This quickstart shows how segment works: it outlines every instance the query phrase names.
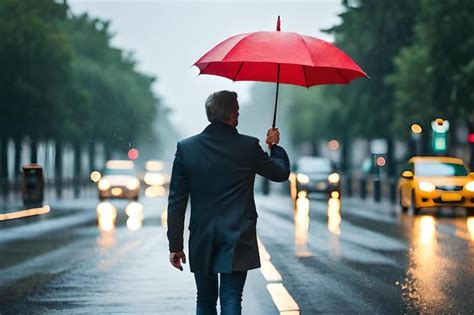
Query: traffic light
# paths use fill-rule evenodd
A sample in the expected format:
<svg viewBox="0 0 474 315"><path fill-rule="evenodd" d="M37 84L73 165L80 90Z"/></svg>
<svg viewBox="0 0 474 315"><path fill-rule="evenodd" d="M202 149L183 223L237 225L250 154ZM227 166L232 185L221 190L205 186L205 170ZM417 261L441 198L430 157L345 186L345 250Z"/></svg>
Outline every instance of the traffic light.
<svg viewBox="0 0 474 315"><path fill-rule="evenodd" d="M134 160L136 160L137 159L139 155L139 151L137 149L133 148L132 148L128 151L128 155L129 159Z"/></svg>
<svg viewBox="0 0 474 315"><path fill-rule="evenodd" d="M474 133L470 133L470 135L469 133L467 139L469 143L474 143Z"/></svg>
<svg viewBox="0 0 474 315"><path fill-rule="evenodd" d="M432 132L432 148L434 153L441 154L446 153L448 145L447 140L447 133L449 129L449 121L438 118L431 122Z"/></svg>

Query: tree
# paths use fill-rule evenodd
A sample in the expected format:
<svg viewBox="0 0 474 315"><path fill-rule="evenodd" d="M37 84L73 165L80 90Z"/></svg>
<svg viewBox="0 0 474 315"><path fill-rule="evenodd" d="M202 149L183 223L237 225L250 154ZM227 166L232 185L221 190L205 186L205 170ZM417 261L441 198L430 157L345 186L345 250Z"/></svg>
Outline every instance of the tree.
<svg viewBox="0 0 474 315"><path fill-rule="evenodd" d="M396 71L388 80L396 91L397 121L399 126L405 121L420 121L426 124L431 120L437 117L442 117L457 123L463 122L467 125L470 132L474 133L474 92L472 88L474 81L474 60L472 56L474 49L474 36L471 31L474 27L472 16L474 12L474 2L466 0L450 0L439 2L422 0L420 13L416 21L414 44L402 50L396 58ZM471 167L474 167L474 147L471 146Z"/></svg>
<svg viewBox="0 0 474 315"><path fill-rule="evenodd" d="M66 6L48 0L24 1L5 0L0 3L0 66L2 70L0 74L0 101L2 108L2 113L0 117L1 141L5 142L8 138L12 138L17 142L21 141L25 136L29 136L32 143L32 152L36 153L36 141L43 138L52 136L55 131L51 123L61 119L62 108L65 97L65 91L71 74L70 67L72 55L72 51L67 39L58 27L58 22L66 17ZM6 168L0 172L6 177ZM6 154L6 150L2 150L2 154ZM2 160L7 160L5 155Z"/></svg>
<svg viewBox="0 0 474 315"><path fill-rule="evenodd" d="M91 18L87 15L75 16L69 11L67 4L49 0L28 1L24 0L4 0L0 4L0 65L3 69L0 73L0 101L2 105L0 119L0 146L1 156L0 177L6 177L6 144L8 139L14 138L16 149L25 137L30 137L32 144L32 162L36 160L35 150L37 140L54 139L57 145L57 152L61 153L63 143L68 142L73 144L76 149L76 157L80 156L79 152L86 142L91 143L97 141L104 142L109 150L121 150L125 152L128 147L136 144L139 139L150 135L159 104L159 100L152 91L153 77L140 73L136 69L136 63L132 55L111 46L112 35L108 27L109 22ZM14 164L19 164L20 156L16 151ZM56 165L60 166L61 156L58 156Z"/></svg>
<svg viewBox="0 0 474 315"><path fill-rule="evenodd" d="M346 11L341 14L342 23L326 31L335 36L335 44L355 60L370 76L370 80L361 79L353 82L348 86L324 86L312 88L310 92L301 98L294 98L299 104L292 107L294 139L309 138L318 139L326 137L334 137L339 139L343 142L346 149L353 137L376 138L388 138L389 144L393 143L394 131L390 128L395 110L393 97L394 87L386 82L386 77L392 73L394 68L393 59L404 46L411 44L413 37L413 27L419 1L406 0L391 2L371 0L360 0L358 1L343 1ZM393 162L389 160L392 172L394 168ZM392 145L389 145L389 159L391 151Z"/></svg>

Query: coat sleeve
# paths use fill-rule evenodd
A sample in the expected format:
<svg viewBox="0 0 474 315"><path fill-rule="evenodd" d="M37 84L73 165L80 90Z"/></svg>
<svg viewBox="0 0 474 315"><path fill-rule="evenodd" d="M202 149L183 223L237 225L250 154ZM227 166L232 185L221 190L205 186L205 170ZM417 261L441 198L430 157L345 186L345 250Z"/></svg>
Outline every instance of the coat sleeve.
<svg viewBox="0 0 474 315"><path fill-rule="evenodd" d="M183 249L183 238L185 214L189 193L189 180L184 168L182 154L179 141L178 143L175 158L173 163L172 174L170 185L170 189L168 201L167 220L168 229L167 234L169 242L169 248L170 252L176 252Z"/></svg>
<svg viewBox="0 0 474 315"><path fill-rule="evenodd" d="M281 146L275 145L272 148L270 157L257 142L256 144L257 156L257 164L256 173L270 180L278 182L282 182L287 181L290 173L290 165L288 156L286 152Z"/></svg>

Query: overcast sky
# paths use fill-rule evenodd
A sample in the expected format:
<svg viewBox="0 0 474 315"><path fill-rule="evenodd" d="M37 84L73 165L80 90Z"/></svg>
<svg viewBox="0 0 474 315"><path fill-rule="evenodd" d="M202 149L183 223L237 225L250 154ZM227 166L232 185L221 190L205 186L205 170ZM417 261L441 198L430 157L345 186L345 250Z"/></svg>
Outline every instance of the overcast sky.
<svg viewBox="0 0 474 315"><path fill-rule="evenodd" d="M228 37L241 33L275 30L277 16L281 14L281 31L290 31L317 37L331 41L332 39L320 31L339 23L338 15L343 9L339 0L289 1L199 1L119 0L68 0L72 10L76 15L87 11L91 16L111 20L111 30L116 34L113 40L114 46L133 52L139 65L139 70L159 78L153 87L155 91L173 112L170 118L183 137L202 131L207 124L203 105L207 96L215 90L229 89L238 92L240 102L245 103L249 98L249 89L252 83L242 82L233 82L224 78L205 75L198 77L198 70L190 66L207 51Z"/></svg>

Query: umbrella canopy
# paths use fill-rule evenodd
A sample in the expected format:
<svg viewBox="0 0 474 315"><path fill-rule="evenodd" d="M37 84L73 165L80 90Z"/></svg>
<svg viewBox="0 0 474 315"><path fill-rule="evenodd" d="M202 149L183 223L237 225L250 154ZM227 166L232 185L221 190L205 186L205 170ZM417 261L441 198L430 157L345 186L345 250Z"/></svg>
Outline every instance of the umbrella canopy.
<svg viewBox="0 0 474 315"><path fill-rule="evenodd" d="M332 44L323 40L312 37L291 32L280 32L280 19L278 16L277 31L269 32L257 32L241 34L230 37L217 45L200 58L194 65L198 67L201 74L215 75L225 77L235 81L249 81L276 82L277 86L273 127L275 122L279 83L284 83L307 87L324 84L348 84L353 80L360 77L368 77L365 73L349 56Z"/></svg>

